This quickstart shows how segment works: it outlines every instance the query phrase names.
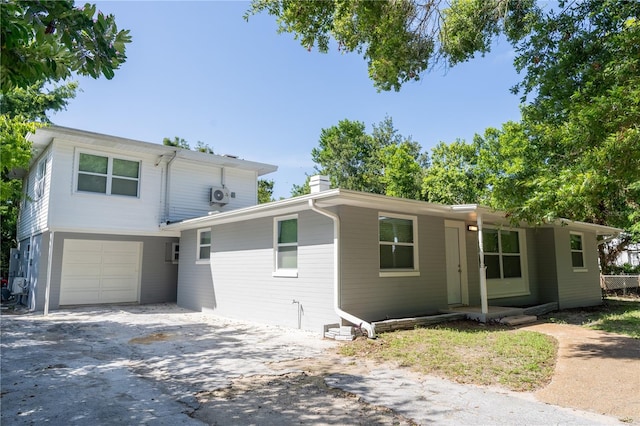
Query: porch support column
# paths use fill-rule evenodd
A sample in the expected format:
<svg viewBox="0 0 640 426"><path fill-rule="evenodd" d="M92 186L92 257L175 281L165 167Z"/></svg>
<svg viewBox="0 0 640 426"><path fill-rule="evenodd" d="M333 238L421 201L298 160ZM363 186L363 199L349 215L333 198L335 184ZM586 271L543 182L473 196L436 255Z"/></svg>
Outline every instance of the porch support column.
<svg viewBox="0 0 640 426"><path fill-rule="evenodd" d="M488 314L488 297L486 277L486 267L484 261L483 236L483 227L482 214L478 213L477 217L478 237L479 259L480 267L479 266L480 284L481 308L482 314Z"/></svg>

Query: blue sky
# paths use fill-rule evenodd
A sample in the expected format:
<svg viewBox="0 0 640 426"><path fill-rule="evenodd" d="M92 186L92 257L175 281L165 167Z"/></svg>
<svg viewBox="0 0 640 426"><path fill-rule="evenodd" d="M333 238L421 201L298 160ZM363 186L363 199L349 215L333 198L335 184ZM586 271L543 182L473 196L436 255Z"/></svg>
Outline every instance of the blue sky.
<svg viewBox="0 0 640 426"><path fill-rule="evenodd" d="M368 77L365 59L356 54L343 54L334 50L328 54L305 50L290 34L277 34L275 19L265 14L251 17L247 23L242 17L250 3L237 1L162 2L158 1L97 2L98 9L107 14L114 14L119 28L130 29L133 41L127 48L127 62L117 71L113 80L80 78L80 92L67 109L52 116L52 121L59 125L157 143L165 137L179 136L194 145L199 140L211 146L217 154L233 154L245 159L279 165L279 171L264 177L275 180L275 197L288 197L292 184L304 184L305 174L314 174L310 151L317 145L321 129L331 127L343 119L363 121L369 130L389 115L402 136L410 136L428 151L440 141L450 142L458 138L470 141L475 133L482 133L486 127L498 127L505 121L519 119L519 98L508 91L519 79L512 66L513 52L508 42L498 43L491 54L446 71L440 70L423 75L421 81L405 84L400 92L377 92Z"/></svg>

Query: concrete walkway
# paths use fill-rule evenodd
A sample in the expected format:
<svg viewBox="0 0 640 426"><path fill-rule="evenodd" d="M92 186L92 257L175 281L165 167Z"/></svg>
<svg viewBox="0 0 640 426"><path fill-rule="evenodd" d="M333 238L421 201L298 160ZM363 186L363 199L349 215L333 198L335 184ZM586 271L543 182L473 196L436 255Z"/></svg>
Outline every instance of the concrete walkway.
<svg viewBox="0 0 640 426"><path fill-rule="evenodd" d="M413 425L418 424L548 425L621 424L616 418L539 402L530 394L517 394L489 388L455 384L444 380L416 375L403 370L330 355L326 352L338 344L313 334L228 320L184 310L172 305L87 307L55 311L45 318L40 314L12 315L3 314L1 320L1 424L101 425L120 424L175 425L216 424L222 425L345 424Z"/></svg>

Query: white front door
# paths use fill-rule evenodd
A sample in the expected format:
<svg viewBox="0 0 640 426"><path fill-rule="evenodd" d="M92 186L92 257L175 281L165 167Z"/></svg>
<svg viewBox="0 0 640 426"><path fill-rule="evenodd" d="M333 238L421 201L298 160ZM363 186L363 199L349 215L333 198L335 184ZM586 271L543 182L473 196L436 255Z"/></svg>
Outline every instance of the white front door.
<svg viewBox="0 0 640 426"><path fill-rule="evenodd" d="M465 255L466 246L464 240L465 224L462 222L446 221L445 226L445 246L448 305L468 304L467 288L466 263L466 253Z"/></svg>

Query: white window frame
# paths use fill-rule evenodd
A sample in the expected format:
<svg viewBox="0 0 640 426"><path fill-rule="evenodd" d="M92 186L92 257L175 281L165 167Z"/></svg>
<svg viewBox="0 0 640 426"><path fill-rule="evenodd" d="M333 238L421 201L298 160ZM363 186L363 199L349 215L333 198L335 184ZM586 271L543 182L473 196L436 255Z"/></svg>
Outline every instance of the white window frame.
<svg viewBox="0 0 640 426"><path fill-rule="evenodd" d="M38 162L38 164L36 168L36 172L34 186L34 197L36 200L40 199L44 196L45 188L47 162L46 157Z"/></svg>
<svg viewBox="0 0 640 426"><path fill-rule="evenodd" d="M420 276L419 266L418 221L417 216L386 212L378 212L377 228L378 244L378 248L377 252L379 272L379 277L403 277ZM408 220L412 221L413 243L386 242L380 241L380 217L387 217L395 219ZM413 246L413 268L411 269L404 268L394 269L382 269L380 265L380 247L383 245L394 245Z"/></svg>
<svg viewBox="0 0 640 426"><path fill-rule="evenodd" d="M197 230L196 251L196 264L209 264L210 262L211 251L212 235L212 228L203 228ZM210 236L209 243L201 244L201 233L209 232ZM201 248L209 247L209 257L205 258L200 258Z"/></svg>
<svg viewBox="0 0 640 426"><path fill-rule="evenodd" d="M570 231L570 239L569 243L570 253L570 260L573 272L589 272L586 266L586 262L584 248L584 234L580 232ZM571 236L580 236L581 246L582 248L579 250L574 250L571 246ZM582 259L582 266L573 266L573 253L581 253Z"/></svg>
<svg viewBox="0 0 640 426"><path fill-rule="evenodd" d="M105 195L119 197L123 197L129 199L139 199L140 195L142 168L142 163L139 159L133 158L129 158L118 156L113 156L112 154L103 152L78 151L76 155L76 161L74 179L74 192L78 194L90 194ZM107 158L107 174L83 171L80 171L80 157L82 154ZM78 189L79 179L80 174L106 177L106 187L105 192L85 191ZM114 160L120 160L138 163L138 178L133 178L125 176L113 175L113 164ZM137 182L137 188L136 195L116 194L112 194L112 182L115 176L116 179L128 180Z"/></svg>
<svg viewBox="0 0 640 426"><path fill-rule="evenodd" d="M487 282L488 298L492 299L496 298L522 296L530 295L530 290L528 276L528 267L526 246L526 230L521 228L514 228L485 225L485 229L497 230L499 236L501 231L513 231L518 232L519 252L520 259L521 277L499 278L487 278ZM499 237L499 248L500 264L502 264L501 237ZM497 253L485 251L485 254L495 255Z"/></svg>
<svg viewBox="0 0 640 426"><path fill-rule="evenodd" d="M281 277L298 278L298 266L296 260L296 268L280 268L278 264L278 255L279 247L296 247L296 258L298 261L299 245L299 233L296 236L296 243L278 243L278 236L279 222L295 219L297 221L299 232L299 223L298 214L293 214L284 216L274 217L273 222L273 271L272 276L277 277Z"/></svg>
<svg viewBox="0 0 640 426"><path fill-rule="evenodd" d="M171 261L174 265L179 263L179 243L174 242L171 246Z"/></svg>

